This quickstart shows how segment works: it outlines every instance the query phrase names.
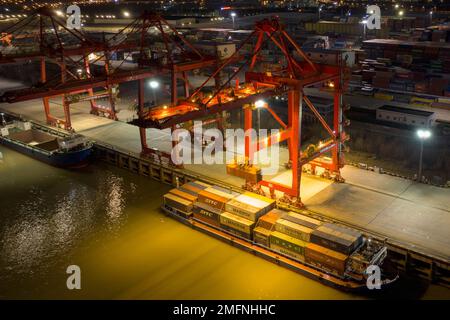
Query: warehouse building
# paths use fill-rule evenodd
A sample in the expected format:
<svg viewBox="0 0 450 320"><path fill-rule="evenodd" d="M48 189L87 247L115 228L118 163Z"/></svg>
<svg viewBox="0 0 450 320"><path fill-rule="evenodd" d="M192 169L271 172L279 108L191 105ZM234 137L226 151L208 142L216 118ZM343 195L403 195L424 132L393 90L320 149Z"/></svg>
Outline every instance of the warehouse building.
<svg viewBox="0 0 450 320"><path fill-rule="evenodd" d="M376 114L377 120L392 122L411 126L430 127L433 125L435 118L434 112L430 112L421 110L400 107L398 106L384 105L376 110Z"/></svg>

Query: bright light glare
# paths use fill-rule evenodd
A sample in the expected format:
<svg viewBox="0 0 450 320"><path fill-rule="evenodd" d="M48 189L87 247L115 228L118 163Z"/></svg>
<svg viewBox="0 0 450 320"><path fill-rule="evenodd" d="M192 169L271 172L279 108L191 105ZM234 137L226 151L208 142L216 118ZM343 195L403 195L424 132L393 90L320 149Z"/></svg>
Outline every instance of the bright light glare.
<svg viewBox="0 0 450 320"><path fill-rule="evenodd" d="M260 108L264 107L265 103L263 100L258 100L255 102L255 106L256 108Z"/></svg>
<svg viewBox="0 0 450 320"><path fill-rule="evenodd" d="M123 14L125 17L129 17L130 15L131 14L127 11L124 11Z"/></svg>
<svg viewBox="0 0 450 320"><path fill-rule="evenodd" d="M56 13L58 16L63 16L63 12L59 10L57 10Z"/></svg>
<svg viewBox="0 0 450 320"><path fill-rule="evenodd" d="M405 11L399 11L399 16L403 16L404 12Z"/></svg>
<svg viewBox="0 0 450 320"><path fill-rule="evenodd" d="M367 20L364 20L360 22L363 24L367 24Z"/></svg>
<svg viewBox="0 0 450 320"><path fill-rule="evenodd" d="M159 83L158 82L153 80L152 82L151 80L149 84L152 89L155 89L159 87Z"/></svg>
<svg viewBox="0 0 450 320"><path fill-rule="evenodd" d="M236 13L234 12L232 12L231 15L231 17L236 17Z"/></svg>
<svg viewBox="0 0 450 320"><path fill-rule="evenodd" d="M431 137L431 131L429 130L425 130L419 129L417 132L418 137L421 139L427 139Z"/></svg>

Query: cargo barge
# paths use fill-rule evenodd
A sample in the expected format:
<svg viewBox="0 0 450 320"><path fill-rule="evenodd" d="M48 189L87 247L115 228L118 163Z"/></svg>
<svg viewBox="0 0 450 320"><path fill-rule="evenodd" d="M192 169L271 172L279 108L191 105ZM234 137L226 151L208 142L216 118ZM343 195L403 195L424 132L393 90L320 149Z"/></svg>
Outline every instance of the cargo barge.
<svg viewBox="0 0 450 320"><path fill-rule="evenodd" d="M88 165L93 149L93 145L83 137L78 135L69 135L65 137L53 134L43 130L29 122L15 119L7 119L3 113L0 119L0 143L16 151L46 163L57 167L66 168L79 168Z"/></svg>
<svg viewBox="0 0 450 320"><path fill-rule="evenodd" d="M384 244L367 239L357 231L337 224L324 222L303 214L277 209L274 200L248 192L241 194L219 187L196 181L171 190L168 194L164 195L162 209L166 214L191 227L240 248L328 285L348 291L367 291L367 268L371 265L382 267L387 254L387 249ZM391 279L382 280L381 284L384 289L399 277L391 275Z"/></svg>

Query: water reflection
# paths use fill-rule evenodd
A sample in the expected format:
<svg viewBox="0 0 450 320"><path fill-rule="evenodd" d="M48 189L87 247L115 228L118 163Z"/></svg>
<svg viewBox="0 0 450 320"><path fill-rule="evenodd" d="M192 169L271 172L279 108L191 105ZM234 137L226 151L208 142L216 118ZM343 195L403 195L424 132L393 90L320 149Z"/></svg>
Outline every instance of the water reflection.
<svg viewBox="0 0 450 320"><path fill-rule="evenodd" d="M82 172L69 171L51 167L0 146L3 157L0 168L0 282L14 281L18 274L25 279L48 273L54 263L61 263L70 259L71 251L82 243L85 239L94 236L95 232L104 229L117 232L126 221L125 206L136 191L136 184L124 181L122 177L110 171L93 166Z"/></svg>

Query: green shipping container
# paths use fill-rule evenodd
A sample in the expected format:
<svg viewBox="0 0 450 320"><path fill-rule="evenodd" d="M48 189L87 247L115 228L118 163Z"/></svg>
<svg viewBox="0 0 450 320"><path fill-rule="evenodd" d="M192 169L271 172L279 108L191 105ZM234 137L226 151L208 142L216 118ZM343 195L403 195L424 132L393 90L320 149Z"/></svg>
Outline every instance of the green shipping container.
<svg viewBox="0 0 450 320"><path fill-rule="evenodd" d="M280 247L286 250L292 251L296 255L300 256L304 256L304 252L307 242L300 240L277 231L273 231L270 236L270 248L275 250L280 248Z"/></svg>

